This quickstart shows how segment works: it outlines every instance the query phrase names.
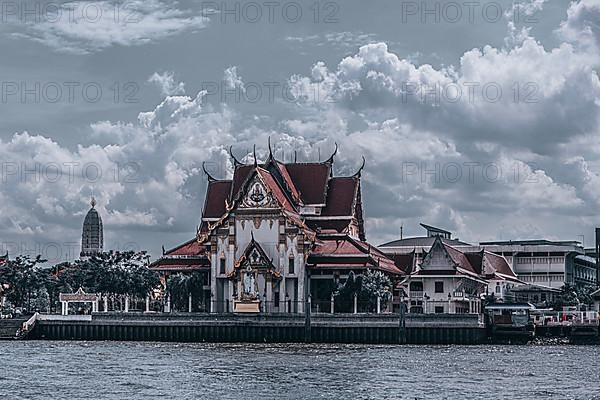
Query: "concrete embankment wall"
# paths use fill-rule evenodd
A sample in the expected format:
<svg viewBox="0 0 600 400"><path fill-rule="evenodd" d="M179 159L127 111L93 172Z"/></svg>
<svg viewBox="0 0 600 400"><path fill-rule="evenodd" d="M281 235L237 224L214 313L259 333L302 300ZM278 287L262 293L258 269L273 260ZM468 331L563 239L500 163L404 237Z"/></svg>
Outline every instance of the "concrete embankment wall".
<svg viewBox="0 0 600 400"><path fill-rule="evenodd" d="M168 315L156 314L106 314L98 313L90 320L69 320L65 319L55 320L48 318L38 321L29 338L34 339L61 340L114 340L137 341L206 342L265 342L272 343L283 342L345 343L394 344L476 344L485 342L485 330L476 316L433 315L406 316L406 329L402 329L398 316L393 315L359 316L330 315L326 316L313 316L308 324L304 316L260 315L247 316L241 315L173 314Z"/></svg>

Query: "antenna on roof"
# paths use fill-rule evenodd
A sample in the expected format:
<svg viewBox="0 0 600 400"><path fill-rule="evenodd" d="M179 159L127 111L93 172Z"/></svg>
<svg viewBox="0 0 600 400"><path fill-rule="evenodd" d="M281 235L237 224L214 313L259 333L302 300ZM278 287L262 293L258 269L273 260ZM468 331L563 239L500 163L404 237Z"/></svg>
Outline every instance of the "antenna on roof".
<svg viewBox="0 0 600 400"><path fill-rule="evenodd" d="M210 173L206 170L205 163L204 161L202 164L202 167L204 172L207 176L208 181L211 182L218 180L216 179L210 175Z"/></svg>

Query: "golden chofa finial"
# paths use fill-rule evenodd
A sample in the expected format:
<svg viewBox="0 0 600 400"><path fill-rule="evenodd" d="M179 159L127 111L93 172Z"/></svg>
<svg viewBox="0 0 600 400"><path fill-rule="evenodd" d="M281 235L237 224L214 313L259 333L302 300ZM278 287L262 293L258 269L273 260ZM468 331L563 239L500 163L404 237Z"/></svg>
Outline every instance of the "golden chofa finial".
<svg viewBox="0 0 600 400"><path fill-rule="evenodd" d="M95 208L96 203L97 204L96 200L92 195L91 202L91 207L94 208Z"/></svg>

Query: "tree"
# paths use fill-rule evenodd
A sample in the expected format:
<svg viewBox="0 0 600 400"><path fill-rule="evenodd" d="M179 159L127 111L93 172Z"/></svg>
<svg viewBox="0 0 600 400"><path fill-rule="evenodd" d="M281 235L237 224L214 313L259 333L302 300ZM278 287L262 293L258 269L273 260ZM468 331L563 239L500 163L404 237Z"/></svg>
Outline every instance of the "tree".
<svg viewBox="0 0 600 400"><path fill-rule="evenodd" d="M31 299L33 294L42 287L45 286L47 273L39 266L46 261L38 255L34 260L27 256L19 256L13 260L9 260L4 264L0 266L0 284L3 294L14 306L19 307L31 308Z"/></svg>
<svg viewBox="0 0 600 400"><path fill-rule="evenodd" d="M575 306L579 307L582 305L591 305L594 301L591 294L594 290L594 287L584 286L578 286L566 283L563 286L560 293L552 305L553 308L557 310L565 306Z"/></svg>
<svg viewBox="0 0 600 400"><path fill-rule="evenodd" d="M54 284L54 288L68 289L72 292L80 287L88 293L98 293L122 304L122 300L127 296L141 298L148 296L153 290L159 286L160 281L157 273L147 268L146 263L147 256L145 252L112 252L101 253L84 260L77 260L73 263L56 266L57 274Z"/></svg>
<svg viewBox="0 0 600 400"><path fill-rule="evenodd" d="M206 279L205 274L195 271L188 274L178 273L170 276L167 281L166 291L170 296L173 307L177 310L186 310L188 306L189 296L201 292L203 287L206 283Z"/></svg>
<svg viewBox="0 0 600 400"><path fill-rule="evenodd" d="M354 297L356 296L359 304L369 312L375 312L377 308L377 299L379 298L381 309L385 309L392 298L392 283L389 277L380 271L373 271L369 269L364 273L356 276L352 270L348 276L347 280L341 285L335 293L336 301L336 310L343 312L353 312Z"/></svg>

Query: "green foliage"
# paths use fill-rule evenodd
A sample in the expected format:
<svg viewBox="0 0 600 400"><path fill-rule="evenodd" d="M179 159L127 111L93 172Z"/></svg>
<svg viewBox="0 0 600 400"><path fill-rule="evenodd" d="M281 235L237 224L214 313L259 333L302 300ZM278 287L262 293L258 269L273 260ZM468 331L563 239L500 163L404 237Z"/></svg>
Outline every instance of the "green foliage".
<svg viewBox="0 0 600 400"><path fill-rule="evenodd" d="M353 308L354 296L357 296L357 302L361 311L375 312L377 308L377 299L379 296L381 309L385 309L392 298L392 283L389 277L380 271L367 270L364 274L356 275L351 271L346 281L338 289L335 293L336 299L336 310L343 312L352 312Z"/></svg>
<svg viewBox="0 0 600 400"><path fill-rule="evenodd" d="M561 293L552 305L553 308L558 310L565 306L572 306L591 305L594 301L591 294L595 289L589 286L577 286L570 284L565 284L561 289Z"/></svg>
<svg viewBox="0 0 600 400"><path fill-rule="evenodd" d="M193 272L189 274L180 273L169 276L166 290L171 298L171 303L175 310L187 311L189 298L189 294L200 293L203 286L207 283L205 274L198 272Z"/></svg>
<svg viewBox="0 0 600 400"><path fill-rule="evenodd" d="M32 296L39 289L45 286L47 278L47 272L40 267L40 264L46 262L39 256L32 260L29 256L19 256L13 260L9 260L0 267L0 287L3 295L15 306L30 309L30 303Z"/></svg>
<svg viewBox="0 0 600 400"><path fill-rule="evenodd" d="M102 253L88 259L75 261L71 263L60 263L51 268L41 268L39 264L46 262L39 257L31 259L27 256L20 256L0 267L0 289L7 298L14 306L32 309L32 304L40 311L46 311L50 304L55 304L58 300L59 293L71 293L80 288L89 293L100 293L113 297L123 297L127 295L133 297L144 298L161 284L157 273L148 269L146 265L146 252L114 252ZM35 299L35 305L30 301Z"/></svg>

